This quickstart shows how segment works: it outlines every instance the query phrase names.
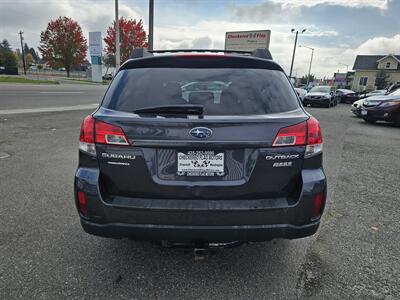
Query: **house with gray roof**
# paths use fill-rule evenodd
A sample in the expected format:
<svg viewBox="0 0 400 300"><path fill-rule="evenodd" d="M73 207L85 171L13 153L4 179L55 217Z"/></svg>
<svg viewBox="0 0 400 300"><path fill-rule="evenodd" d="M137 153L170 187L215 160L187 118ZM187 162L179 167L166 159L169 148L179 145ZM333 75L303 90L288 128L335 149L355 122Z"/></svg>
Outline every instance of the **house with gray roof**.
<svg viewBox="0 0 400 300"><path fill-rule="evenodd" d="M375 89L375 83L376 75L379 70L385 70L389 76L389 83L395 83L400 82L400 55L387 54L389 55L357 55L353 68L355 72L354 79L352 86L352 90L359 92L366 91L370 91Z"/></svg>

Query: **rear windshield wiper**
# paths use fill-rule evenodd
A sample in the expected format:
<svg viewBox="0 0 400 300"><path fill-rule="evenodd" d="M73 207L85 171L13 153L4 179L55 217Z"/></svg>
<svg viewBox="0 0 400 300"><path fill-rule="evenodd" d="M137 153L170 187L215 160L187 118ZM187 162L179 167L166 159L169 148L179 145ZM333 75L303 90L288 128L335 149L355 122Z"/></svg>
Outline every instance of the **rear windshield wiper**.
<svg viewBox="0 0 400 300"><path fill-rule="evenodd" d="M202 115L204 110L204 106L200 105L183 104L181 105L168 105L162 106L146 107L134 110L133 112L139 114L144 114L167 115Z"/></svg>

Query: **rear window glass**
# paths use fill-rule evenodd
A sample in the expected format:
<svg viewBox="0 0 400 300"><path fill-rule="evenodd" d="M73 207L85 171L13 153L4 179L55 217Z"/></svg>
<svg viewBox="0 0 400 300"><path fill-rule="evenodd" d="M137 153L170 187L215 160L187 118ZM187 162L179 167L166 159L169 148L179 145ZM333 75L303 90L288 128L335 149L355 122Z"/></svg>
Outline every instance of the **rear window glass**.
<svg viewBox="0 0 400 300"><path fill-rule="evenodd" d="M264 69L221 68L139 68L122 70L117 74L106 94L102 105L107 108L120 111L129 112L144 108L158 106L188 104L203 105L205 115L251 115L277 113L289 111L299 108L298 100L285 74L281 71Z"/></svg>

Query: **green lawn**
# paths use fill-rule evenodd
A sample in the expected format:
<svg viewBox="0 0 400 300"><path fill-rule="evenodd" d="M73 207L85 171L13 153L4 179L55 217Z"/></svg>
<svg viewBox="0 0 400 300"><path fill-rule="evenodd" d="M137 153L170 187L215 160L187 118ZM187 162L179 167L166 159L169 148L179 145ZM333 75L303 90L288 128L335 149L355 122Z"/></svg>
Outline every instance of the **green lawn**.
<svg viewBox="0 0 400 300"><path fill-rule="evenodd" d="M42 80L28 79L21 77L4 76L0 76L0 83L22 83L41 84L58 84L60 83L56 81Z"/></svg>

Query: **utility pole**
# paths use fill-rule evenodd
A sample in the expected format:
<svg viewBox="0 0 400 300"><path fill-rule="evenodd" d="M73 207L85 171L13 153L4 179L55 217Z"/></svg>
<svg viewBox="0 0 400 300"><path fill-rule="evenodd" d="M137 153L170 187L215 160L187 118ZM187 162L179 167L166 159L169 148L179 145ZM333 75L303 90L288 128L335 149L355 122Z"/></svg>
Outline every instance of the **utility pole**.
<svg viewBox="0 0 400 300"><path fill-rule="evenodd" d="M153 39L154 21L154 0L149 0L149 25L148 44L148 50L153 50Z"/></svg>
<svg viewBox="0 0 400 300"><path fill-rule="evenodd" d="M120 38L119 25L118 6L118 0L115 0L115 33L116 31L115 40L115 52L116 68L116 72L117 72L120 66Z"/></svg>
<svg viewBox="0 0 400 300"><path fill-rule="evenodd" d="M297 42L299 31L294 30L296 29L291 29L292 34L293 33L295 32L295 40L293 52L291 65L290 69L289 78L292 78L292 74L294 62L296 49L297 45ZM307 29L303 29L301 32L302 35L306 30Z"/></svg>
<svg viewBox="0 0 400 300"><path fill-rule="evenodd" d="M22 37L23 32L21 30L19 33L20 37L21 47L21 51L23 66L24 71L24 75L26 75L26 71L25 56L23 44L23 35Z"/></svg>
<svg viewBox="0 0 400 300"><path fill-rule="evenodd" d="M303 47L311 50L312 51L311 56L309 68L307 80L307 86L308 86L310 78L311 72L312 61L313 61L314 48L303 45L299 45L299 47Z"/></svg>
<svg viewBox="0 0 400 300"><path fill-rule="evenodd" d="M310 62L308 75L307 82L307 87L308 85L310 80L311 70L312 61L313 61L314 48L311 49L312 51Z"/></svg>

